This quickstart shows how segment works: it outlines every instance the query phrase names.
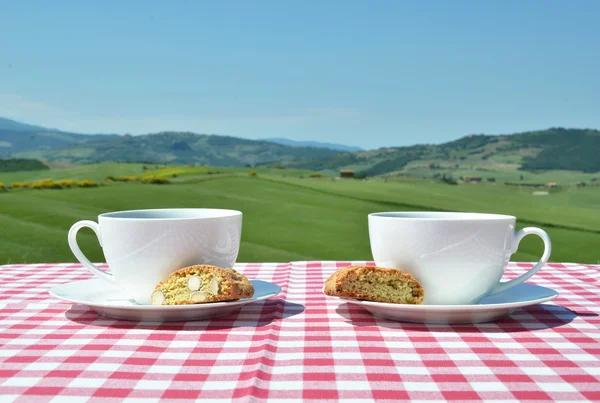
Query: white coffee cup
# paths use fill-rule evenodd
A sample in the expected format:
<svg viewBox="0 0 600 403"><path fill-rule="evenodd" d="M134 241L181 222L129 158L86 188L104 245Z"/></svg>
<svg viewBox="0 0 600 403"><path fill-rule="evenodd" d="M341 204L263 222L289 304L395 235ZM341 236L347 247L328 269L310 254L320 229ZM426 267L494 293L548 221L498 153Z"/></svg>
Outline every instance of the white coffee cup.
<svg viewBox="0 0 600 403"><path fill-rule="evenodd" d="M378 266L394 268L410 273L421 283L425 292L424 304L474 304L484 297L504 291L527 280L546 264L551 254L551 242L547 233L539 228L527 227L515 233L516 218L512 216L491 214L444 212L383 212L369 214L368 219L370 241L373 258ZM544 251L541 259L531 270L512 280L500 282L511 255L515 253L522 238L533 233L544 241Z"/></svg>
<svg viewBox="0 0 600 403"><path fill-rule="evenodd" d="M76 258L92 273L109 282L117 284L125 290L140 304L149 304L151 294L157 284L171 273L184 267L196 264L208 264L229 268L235 263L239 251L242 225L242 213L234 210L199 209L167 209L133 210L107 213L99 215L98 223L86 220L75 223L68 232L68 243ZM76 234L82 227L89 227L96 233L109 267L110 273L101 270L89 261L80 250L76 240Z"/></svg>

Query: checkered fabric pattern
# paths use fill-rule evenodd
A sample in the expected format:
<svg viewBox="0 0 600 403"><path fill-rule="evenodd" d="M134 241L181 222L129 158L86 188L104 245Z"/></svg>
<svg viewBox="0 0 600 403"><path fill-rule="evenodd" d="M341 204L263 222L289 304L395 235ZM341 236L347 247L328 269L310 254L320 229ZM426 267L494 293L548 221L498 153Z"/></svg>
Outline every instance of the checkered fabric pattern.
<svg viewBox="0 0 600 403"><path fill-rule="evenodd" d="M378 319L360 308L322 295L323 281L336 269L355 262L295 262L280 264L239 264L236 268L250 278L275 282L283 288L282 294L270 300L249 304L230 316L208 321L167 323L118 321L99 317L85 306L73 305L51 298L46 291L53 285L91 277L80 265L66 264L13 265L0 267L0 401L25 402L101 402L213 401L405 401L600 401L600 266L550 263L535 276L533 282L559 290L560 296L551 302L516 311L511 317L495 323L452 326L410 324ZM514 277L532 266L528 264L511 264L506 277Z"/></svg>

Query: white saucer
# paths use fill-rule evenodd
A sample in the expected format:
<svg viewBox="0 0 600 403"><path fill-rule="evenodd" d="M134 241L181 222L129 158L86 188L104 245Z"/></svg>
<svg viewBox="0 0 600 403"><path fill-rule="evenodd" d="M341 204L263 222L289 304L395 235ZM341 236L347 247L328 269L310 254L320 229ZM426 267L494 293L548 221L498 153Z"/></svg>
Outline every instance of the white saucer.
<svg viewBox="0 0 600 403"><path fill-rule="evenodd" d="M118 319L138 321L185 321L202 320L225 316L239 310L242 306L253 302L270 298L277 295L281 292L281 288L277 285L269 282L257 280L250 280L256 290L252 298L233 301L202 304L165 306L143 305L137 303L126 293L118 287L98 278L86 280L77 281L56 286L49 290L50 295L62 300L88 306L102 316Z"/></svg>
<svg viewBox="0 0 600 403"><path fill-rule="evenodd" d="M350 304L358 305L377 317L398 321L432 324L457 324L491 322L502 318L511 314L520 308L550 301L559 295L557 291L538 285L523 283L501 293L484 298L478 304L468 305L416 305L384 303L344 298L337 298Z"/></svg>

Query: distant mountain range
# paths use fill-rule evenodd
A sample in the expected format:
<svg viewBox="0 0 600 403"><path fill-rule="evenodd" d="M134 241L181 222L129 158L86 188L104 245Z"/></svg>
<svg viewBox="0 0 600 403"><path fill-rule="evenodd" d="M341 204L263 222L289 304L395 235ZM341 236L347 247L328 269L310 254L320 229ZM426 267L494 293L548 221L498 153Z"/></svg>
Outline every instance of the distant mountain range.
<svg viewBox="0 0 600 403"><path fill-rule="evenodd" d="M4 118L0 117L0 130L15 131L19 132L34 131L48 131L54 129L50 129L38 126L32 125L27 124Z"/></svg>
<svg viewBox="0 0 600 403"><path fill-rule="evenodd" d="M266 138L265 141L273 142L284 145L298 147L307 147L322 148L326 148L334 150L350 152L362 151L363 149L359 147L333 143L310 141L297 141L284 138Z"/></svg>
<svg viewBox="0 0 600 403"><path fill-rule="evenodd" d="M263 164L281 164L304 159L334 156L341 152L327 148L305 147L293 147L263 140L250 140L232 137L181 132L166 132L136 136L126 135L86 135L67 132L24 124L3 118L0 122L0 158L14 157L19 158L31 158L52 161L62 161L86 163L108 161L165 163L187 164L191 163L226 166L238 166Z"/></svg>
<svg viewBox="0 0 600 403"><path fill-rule="evenodd" d="M121 137L117 135L88 135L72 133L26 124L3 118L0 118L0 157L16 156L20 153L34 152L39 151L41 159L53 159L43 157L43 153L50 150L63 149L86 143L97 141L110 141Z"/></svg>
<svg viewBox="0 0 600 403"><path fill-rule="evenodd" d="M600 172L600 131L588 129L572 129L556 128L508 135L469 135L454 141L436 145L418 145L406 147L391 147L365 151L345 151L349 146L315 142L298 142L286 139L252 140L233 137L181 132L164 132L137 136L125 135L86 135L29 125L0 118L0 158L33 158L45 161L63 161L84 163L110 161L184 164L192 163L225 166L279 165L333 173L341 169L354 169L358 174L371 176L404 174L424 176L436 175L444 169L458 170L467 167L484 170L519 170L539 171L556 169L589 172Z"/></svg>

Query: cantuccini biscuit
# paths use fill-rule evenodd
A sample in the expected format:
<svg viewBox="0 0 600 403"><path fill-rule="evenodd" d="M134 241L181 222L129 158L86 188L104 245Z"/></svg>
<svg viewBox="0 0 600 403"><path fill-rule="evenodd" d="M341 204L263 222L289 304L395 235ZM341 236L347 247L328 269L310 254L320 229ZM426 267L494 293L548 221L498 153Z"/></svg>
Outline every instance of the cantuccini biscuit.
<svg viewBox="0 0 600 403"><path fill-rule="evenodd" d="M231 268L224 268L208 265L193 265L173 272L168 278L157 285L151 297L151 304L156 305L172 305L191 304L237 300L243 298L252 298L255 289L247 278Z"/></svg>
<svg viewBox="0 0 600 403"><path fill-rule="evenodd" d="M396 269L362 265L355 265L342 268L333 273L325 283L325 294L332 296L399 304L422 304L424 297L424 290L418 281L408 274Z"/></svg>

